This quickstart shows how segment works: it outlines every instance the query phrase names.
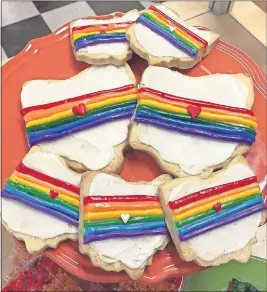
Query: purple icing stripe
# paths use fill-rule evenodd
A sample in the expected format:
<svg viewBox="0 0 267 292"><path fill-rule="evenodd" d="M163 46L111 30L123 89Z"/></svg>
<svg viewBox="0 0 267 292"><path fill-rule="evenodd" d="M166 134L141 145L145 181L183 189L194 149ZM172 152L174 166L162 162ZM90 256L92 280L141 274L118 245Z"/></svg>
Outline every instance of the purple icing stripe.
<svg viewBox="0 0 267 292"><path fill-rule="evenodd" d="M140 16L137 20L137 21L135 22L140 23L147 27L168 41L174 46L179 49L183 51L187 54L192 57L195 57L196 54L184 44L175 40L164 31L159 28L154 24L151 23L144 18L145 17Z"/></svg>
<svg viewBox="0 0 267 292"><path fill-rule="evenodd" d="M146 230L140 230L133 232L128 232L130 233L124 232L116 232L103 234L86 236L84 238L84 244L91 243L89 242L95 241L99 241L108 239L113 238L127 238L140 236L159 235L167 235L168 233L166 229L167 228L156 228L158 229Z"/></svg>
<svg viewBox="0 0 267 292"><path fill-rule="evenodd" d="M231 223L237 221L253 214L261 211L267 208L263 205L265 204L261 204L252 207L243 211L237 213L223 220L219 221L216 222L207 226L191 232L187 234L183 235L179 235L179 237L180 241L185 241L189 239L197 236L212 230ZM177 229L178 234L180 233Z"/></svg>
<svg viewBox="0 0 267 292"><path fill-rule="evenodd" d="M80 41L75 43L75 51L77 51L83 48L85 48L89 46L93 46L99 44L119 43L124 43L128 42L126 36L120 36L118 37L112 37L104 39L103 38L99 38L93 39L89 41L84 42Z"/></svg>
<svg viewBox="0 0 267 292"><path fill-rule="evenodd" d="M243 143L246 143L250 145L254 142L251 138L244 137L237 135L231 135L215 133L197 129L195 129L187 127L181 127L160 121L152 119L146 118L141 118L137 116L136 116L134 120L136 122L145 123L157 126L157 127L169 130L171 130L186 134L200 136L215 139L227 141Z"/></svg>
<svg viewBox="0 0 267 292"><path fill-rule="evenodd" d="M78 220L76 220L66 215L59 212L46 207L41 206L30 201L24 199L18 196L12 194L8 192L3 190L1 193L1 196L6 198L21 202L22 203L35 209L43 212L46 214L47 214L51 215L68 223L75 226L78 226Z"/></svg>
<svg viewBox="0 0 267 292"><path fill-rule="evenodd" d="M52 133L35 137L29 139L30 145L31 146L32 146L37 143L44 141L52 140L64 137L65 136L93 127L112 121L116 120L129 118L132 117L133 111L133 109L130 109L129 111L116 114L97 119L92 121L86 122L80 125L58 133Z"/></svg>

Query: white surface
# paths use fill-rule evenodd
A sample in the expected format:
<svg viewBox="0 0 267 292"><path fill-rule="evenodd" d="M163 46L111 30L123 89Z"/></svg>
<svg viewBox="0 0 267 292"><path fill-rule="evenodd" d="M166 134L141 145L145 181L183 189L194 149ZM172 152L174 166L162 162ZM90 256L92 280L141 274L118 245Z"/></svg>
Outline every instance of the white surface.
<svg viewBox="0 0 267 292"><path fill-rule="evenodd" d="M29 1L2 1L2 26L5 26L22 20L27 19L34 16L39 15L39 12L33 3Z"/></svg>
<svg viewBox="0 0 267 292"><path fill-rule="evenodd" d="M152 31L147 27L140 23L135 24L135 35L139 44L149 53L154 56L159 57L164 57L169 56L183 58L191 58L185 53L177 48L158 34ZM207 31L201 31L185 23L171 10L165 6L161 5L155 5L156 7L177 22L182 24L182 25L198 35L204 39L210 44L210 33Z"/></svg>
<svg viewBox="0 0 267 292"><path fill-rule="evenodd" d="M86 16L93 16L96 14L95 13L86 2L79 1L81 2L78 2L72 3L62 7L57 8L53 10L43 13L42 12L42 16L51 30L53 31L55 30L64 24L78 18Z"/></svg>
<svg viewBox="0 0 267 292"><path fill-rule="evenodd" d="M261 211L238 221L213 230L188 240L186 242L202 260L211 261L217 258L217 257L239 251L245 247L251 239L255 237L257 229L261 220ZM172 190L170 194L169 201L173 201L180 198L198 191L223 184L232 182L246 178L254 175L252 171L245 164L235 164L226 171L220 179L212 182L204 181L187 181Z"/></svg>
<svg viewBox="0 0 267 292"><path fill-rule="evenodd" d="M130 119L124 119L113 121L99 126L87 129L59 139L40 143L39 145L44 149L84 164L88 168L92 170L98 170L108 165L114 159L114 152L113 147L125 141L128 133L128 126ZM93 66L86 70L78 77L74 79L69 79L57 82L48 83L46 80L35 80L28 83L24 86L21 95L21 102L23 108L35 105L44 104L56 101L64 100L73 97L102 90L106 90L116 88L133 83L128 76L124 67L117 67L113 65L105 66Z"/></svg>
<svg viewBox="0 0 267 292"><path fill-rule="evenodd" d="M151 146L158 151L163 159L168 162L179 164L182 170L187 173L194 175L200 173L208 167L222 163L230 157L235 150L238 144L233 142L227 142L215 140L189 135L181 134L177 132L159 128L152 125L140 123L138 126L138 138L143 143ZM144 72L141 82L144 86L178 96L200 100L214 102L220 104L245 108L248 95L248 91L242 82L233 76L225 75L209 75L202 78L192 78L166 68L151 66Z"/></svg>
<svg viewBox="0 0 267 292"><path fill-rule="evenodd" d="M266 12L265 12L261 9L252 1L244 1L240 2L235 2L231 3L231 7L229 11L229 14L242 25L257 39L266 47L267 46L266 29L267 17Z"/></svg>
<svg viewBox="0 0 267 292"><path fill-rule="evenodd" d="M93 242L89 244L98 254L102 260L108 263L111 263L119 261L129 267L135 269L143 267L148 257L154 254L155 250L164 245L168 239L167 236L161 235L154 236L146 236L130 238L107 239L107 240ZM115 195L130 195L143 194L153 196L157 195L157 188L155 183L154 186L148 185L136 185L126 182L120 178L105 174L100 174L93 180L90 187L89 194L94 195L93 194L110 196Z"/></svg>
<svg viewBox="0 0 267 292"><path fill-rule="evenodd" d="M2 218L7 224L12 231L38 237L43 239L56 237L56 236L68 233L77 233L78 231L76 227L52 216L45 214L17 201L2 198L2 203L3 207L2 212ZM69 170L63 166L59 158L55 155L50 153L34 152L23 159L23 163L29 168L53 177L70 183L79 186L80 182L81 174L75 173Z"/></svg>
<svg viewBox="0 0 267 292"><path fill-rule="evenodd" d="M3 48L1 46L1 55L2 61L8 58L7 57L7 56Z"/></svg>

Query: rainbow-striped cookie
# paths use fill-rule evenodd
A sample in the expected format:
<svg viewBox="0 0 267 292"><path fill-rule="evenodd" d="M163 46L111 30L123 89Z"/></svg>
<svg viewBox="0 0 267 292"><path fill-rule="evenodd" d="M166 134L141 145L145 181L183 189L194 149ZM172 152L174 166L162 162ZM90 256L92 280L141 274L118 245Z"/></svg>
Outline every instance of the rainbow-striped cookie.
<svg viewBox="0 0 267 292"><path fill-rule="evenodd" d="M164 249L168 242L168 233L158 195L158 186L172 178L168 175L162 175L150 182L146 182L128 183L118 176L102 173L100 174L84 174L81 183L81 192L83 199L80 203L79 239L81 252L89 256L93 264L109 271L118 271L125 270L133 280L142 277L146 265L151 263L154 253L158 250Z"/></svg>
<svg viewBox="0 0 267 292"><path fill-rule="evenodd" d="M147 60L150 65L157 65L165 67L177 67L181 69L185 69L190 68L197 64L203 57L210 53L210 52L215 45L219 38L219 35L213 32L191 26L182 21L176 11L178 9L172 10L174 5L170 2L162 4L154 4L141 12L134 25L128 28L126 34L132 49L143 58Z"/></svg>
<svg viewBox="0 0 267 292"><path fill-rule="evenodd" d="M138 93L138 101L129 140L130 144L134 149L143 150L154 156L165 171L177 177L182 177L190 175L196 175L209 176L213 171L221 168L237 155L246 153L256 140L257 121L251 109L254 101L253 83L249 76L242 74L213 74L197 77L191 77L169 69L150 65L143 73L140 87Z"/></svg>
<svg viewBox="0 0 267 292"><path fill-rule="evenodd" d="M2 218L4 226L16 237L25 241L28 252L33 253L42 251L44 248L49 247L55 248L59 242L68 239L78 239L78 221L79 217L80 185L81 174L75 173L68 168L65 161L57 155L47 152L41 151L39 147L33 147L30 151L16 168L6 183L1 193L2 205Z"/></svg>
<svg viewBox="0 0 267 292"><path fill-rule="evenodd" d="M72 22L70 26L70 34L73 52L77 60L86 62L90 64L99 64L97 65L105 64L124 65L132 56L132 50L130 49L128 41L125 34L127 29L135 22L139 15L138 10L133 10L126 13L118 12L106 15L89 17L79 19Z"/></svg>
<svg viewBox="0 0 267 292"><path fill-rule="evenodd" d="M218 265L234 259L240 262L247 262L251 254L252 245L256 242L256 232L259 225L264 219L266 211L266 206L257 178L253 173L242 156L237 156L228 167L206 179L202 179L198 177L191 177L183 179L176 179L160 187L160 194L162 205L166 219L167 225L180 256L186 261L194 261L203 266Z"/></svg>

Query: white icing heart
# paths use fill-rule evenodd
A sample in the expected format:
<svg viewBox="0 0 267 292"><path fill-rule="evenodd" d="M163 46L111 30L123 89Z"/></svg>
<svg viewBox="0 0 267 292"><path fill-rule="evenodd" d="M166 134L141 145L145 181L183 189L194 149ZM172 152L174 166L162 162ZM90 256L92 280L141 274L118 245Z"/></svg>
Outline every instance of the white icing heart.
<svg viewBox="0 0 267 292"><path fill-rule="evenodd" d="M173 32L175 29L175 27L171 26L169 26L170 31Z"/></svg>
<svg viewBox="0 0 267 292"><path fill-rule="evenodd" d="M130 217L130 215L128 214L121 214L121 218L125 224L127 223Z"/></svg>

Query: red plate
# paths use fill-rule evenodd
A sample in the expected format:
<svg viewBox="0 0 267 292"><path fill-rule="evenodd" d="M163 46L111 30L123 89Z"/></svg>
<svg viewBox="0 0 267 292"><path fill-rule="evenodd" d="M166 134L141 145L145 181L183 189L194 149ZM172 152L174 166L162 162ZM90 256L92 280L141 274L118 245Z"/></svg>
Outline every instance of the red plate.
<svg viewBox="0 0 267 292"><path fill-rule="evenodd" d="M3 124L2 133L2 182L5 183L13 170L20 162L28 150L23 121L20 115L20 92L24 82L34 79L66 79L76 74L87 67L86 63L77 62L72 54L68 31L69 27L66 25L46 37L33 40L27 44L23 51L3 66L2 75L3 80L2 93L2 120ZM264 180L266 173L266 91L266 80L263 72L253 60L242 51L224 41L220 41L212 52L199 64L192 69L183 72L191 76L198 76L216 73L248 73L252 78L254 83L255 99L253 110L258 120L257 139L247 156L247 160L261 183L262 188L266 188L264 184ZM45 251L49 257L69 272L80 278L92 281L111 282L125 281L130 279L125 273L106 272L99 268L94 267L87 256L81 255L78 250L77 242L71 242L67 241L59 245L58 249ZM153 264L147 268L141 282L152 284L160 281L167 277L183 275L199 271L203 268L191 263L183 262L177 255L173 245L169 244L165 250L157 253L153 259ZM160 169L150 157L143 153L136 151L131 151L126 154L126 163L121 176L128 181L145 180L150 180L162 173ZM147 63L135 55L129 63L139 82L142 71L147 67Z"/></svg>

